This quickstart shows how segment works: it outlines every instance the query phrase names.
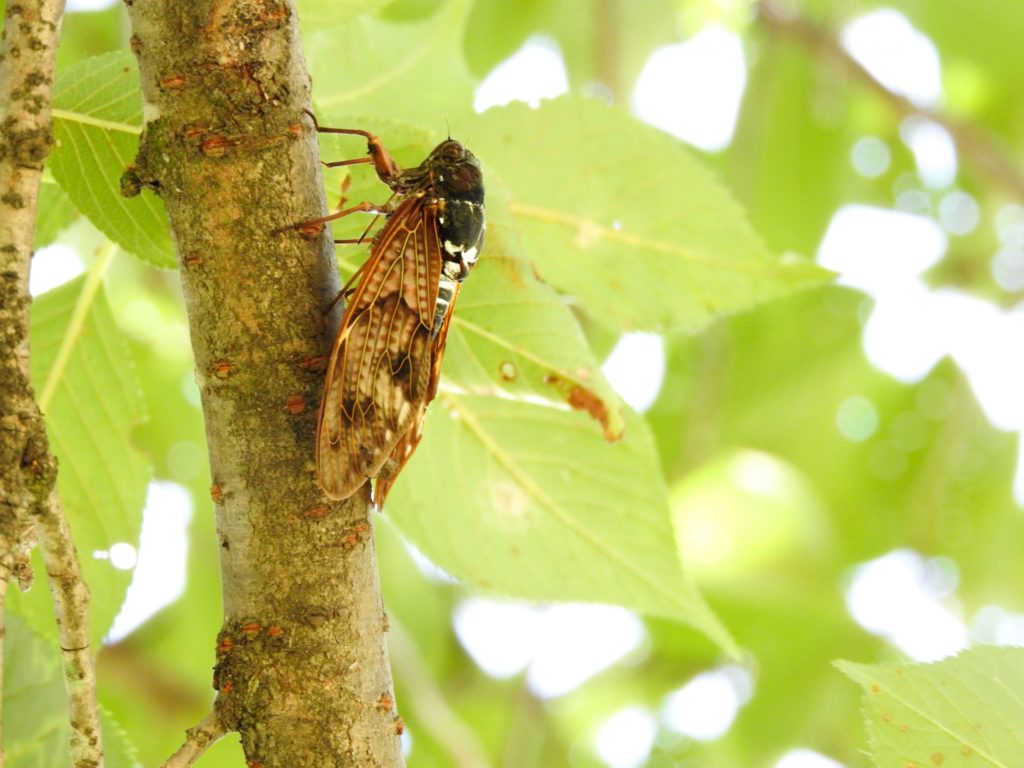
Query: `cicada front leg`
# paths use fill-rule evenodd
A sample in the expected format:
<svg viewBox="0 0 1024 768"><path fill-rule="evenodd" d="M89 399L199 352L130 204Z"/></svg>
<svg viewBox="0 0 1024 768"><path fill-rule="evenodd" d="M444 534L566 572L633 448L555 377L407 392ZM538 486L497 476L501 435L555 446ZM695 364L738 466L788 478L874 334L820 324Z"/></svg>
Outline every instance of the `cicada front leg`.
<svg viewBox="0 0 1024 768"><path fill-rule="evenodd" d="M320 126L314 114L308 110L303 110L311 119L317 133L331 133L363 136L367 140L368 156L359 158L324 163L324 166L330 168L367 163L373 164L379 178L391 188L396 186L401 175L402 170L388 152L379 138L370 132L360 129L333 128ZM392 199L383 205L366 202L320 217L299 222L275 229L270 233L276 235L288 231L297 231L305 235L316 235L326 223L354 213L370 213L376 215L359 238L335 240L336 244L357 244L365 241L376 220L376 216L388 214L391 209Z"/></svg>

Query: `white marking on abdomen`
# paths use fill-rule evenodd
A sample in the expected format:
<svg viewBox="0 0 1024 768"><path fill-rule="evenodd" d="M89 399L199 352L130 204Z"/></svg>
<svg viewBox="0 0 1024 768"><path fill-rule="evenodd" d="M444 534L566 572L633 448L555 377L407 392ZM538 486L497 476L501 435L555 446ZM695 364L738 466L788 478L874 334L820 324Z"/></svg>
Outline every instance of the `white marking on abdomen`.
<svg viewBox="0 0 1024 768"><path fill-rule="evenodd" d="M438 292L435 307L435 312L431 336L436 336L440 329L446 315L449 309L456 285L456 281L444 274L439 281Z"/></svg>

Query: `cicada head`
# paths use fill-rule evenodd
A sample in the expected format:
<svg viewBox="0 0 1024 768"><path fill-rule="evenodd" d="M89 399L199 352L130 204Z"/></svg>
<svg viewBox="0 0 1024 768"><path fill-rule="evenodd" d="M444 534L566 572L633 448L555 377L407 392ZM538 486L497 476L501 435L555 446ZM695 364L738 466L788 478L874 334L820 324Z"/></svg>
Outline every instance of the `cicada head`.
<svg viewBox="0 0 1024 768"><path fill-rule="evenodd" d="M437 146L430 154L424 164L428 172L428 176L436 194L442 198L457 200L465 200L482 206L484 201L484 192L481 168L479 162L473 153L456 140L448 139Z"/></svg>
<svg viewBox="0 0 1024 768"><path fill-rule="evenodd" d="M466 277L478 258L483 242L485 227L484 194L481 167L476 157L457 140L448 139L435 148L420 167L425 170L428 189L426 193L432 197L437 205L439 238L443 251L444 273L449 279L461 282Z"/></svg>

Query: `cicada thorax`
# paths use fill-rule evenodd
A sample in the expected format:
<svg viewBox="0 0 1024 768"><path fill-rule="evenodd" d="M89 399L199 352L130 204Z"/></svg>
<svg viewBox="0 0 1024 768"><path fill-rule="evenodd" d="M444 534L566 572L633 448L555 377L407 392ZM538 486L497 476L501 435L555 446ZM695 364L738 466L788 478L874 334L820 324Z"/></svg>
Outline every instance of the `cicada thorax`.
<svg viewBox="0 0 1024 768"><path fill-rule="evenodd" d="M484 192L479 162L460 142L449 139L438 145L419 166L402 171L376 136L360 130L316 128L320 131L357 134L368 139L368 158L329 164L373 163L380 179L393 191L386 207L364 203L315 222L326 221L357 211L384 214L384 225L370 242L369 258L360 270L334 342L322 398L317 433L317 471L326 494L337 499L347 498L370 478L378 478L373 501L380 506L405 463L419 444L426 407L436 394L447 333L459 287L477 261L485 234Z"/></svg>

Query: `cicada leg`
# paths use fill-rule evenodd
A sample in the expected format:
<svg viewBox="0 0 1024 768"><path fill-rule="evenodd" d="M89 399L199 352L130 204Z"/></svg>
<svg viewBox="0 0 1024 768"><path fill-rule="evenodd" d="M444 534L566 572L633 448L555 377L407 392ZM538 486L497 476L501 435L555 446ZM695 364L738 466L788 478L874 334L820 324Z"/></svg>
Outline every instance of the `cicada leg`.
<svg viewBox="0 0 1024 768"><path fill-rule="evenodd" d="M387 204L382 206L367 202L363 202L349 208L324 216L292 224L272 230L271 234L276 235L288 231L296 230L304 232L317 232L326 223L357 212L368 213L379 215L388 213ZM362 236L353 242L361 242L369 230L369 226Z"/></svg>
<svg viewBox="0 0 1024 768"><path fill-rule="evenodd" d="M379 138L370 132L360 129L334 128L320 126L314 114L308 110L303 110L313 121L314 129L319 133L330 133L363 136L367 141L369 157L325 163L326 167L338 167L369 162L373 164L380 179L391 187L396 182L401 173L401 168L388 152Z"/></svg>
<svg viewBox="0 0 1024 768"><path fill-rule="evenodd" d="M320 126L314 114L308 110L303 110L312 120L315 130L319 133L332 133L363 136L367 141L369 157L359 158L323 163L328 168L367 163L373 164L379 178L392 188L401 174L401 169L387 151L380 139L370 132L360 129L333 128ZM335 240L336 244L363 243L379 215L389 213L392 200L390 199L383 207L366 202L333 213L325 216L300 222L273 230L271 234L280 234L286 231L315 232L326 223L356 212L372 213L376 215L358 239Z"/></svg>

